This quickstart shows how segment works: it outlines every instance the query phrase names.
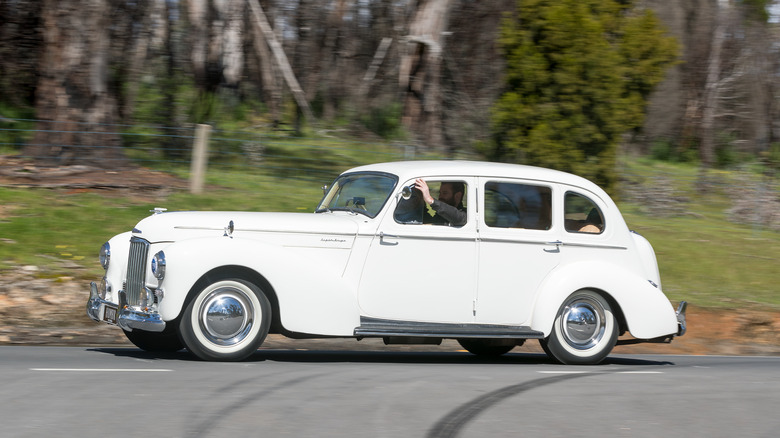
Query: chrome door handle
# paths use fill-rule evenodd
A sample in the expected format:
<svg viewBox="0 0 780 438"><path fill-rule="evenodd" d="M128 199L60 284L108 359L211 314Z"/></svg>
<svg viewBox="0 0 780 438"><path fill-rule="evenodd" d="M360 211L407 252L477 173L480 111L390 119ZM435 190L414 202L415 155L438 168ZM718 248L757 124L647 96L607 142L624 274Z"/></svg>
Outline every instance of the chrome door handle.
<svg viewBox="0 0 780 438"><path fill-rule="evenodd" d="M563 242L559 240L556 241L546 242L545 245L548 246L554 245L556 247L553 249L544 248L544 251L548 253L556 253L560 252L560 248L563 244Z"/></svg>
<svg viewBox="0 0 780 438"><path fill-rule="evenodd" d="M380 238L380 245L386 245L393 246L398 245L399 242L389 242L385 241L386 238L393 239L398 239L399 236L395 235L385 234L384 232L380 232L379 236Z"/></svg>

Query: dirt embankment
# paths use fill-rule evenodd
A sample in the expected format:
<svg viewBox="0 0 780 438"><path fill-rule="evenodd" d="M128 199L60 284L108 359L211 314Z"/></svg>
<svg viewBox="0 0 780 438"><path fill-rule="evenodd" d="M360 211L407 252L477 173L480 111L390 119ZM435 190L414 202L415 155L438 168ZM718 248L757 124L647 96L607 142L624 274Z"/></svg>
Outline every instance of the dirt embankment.
<svg viewBox="0 0 780 438"><path fill-rule="evenodd" d="M81 346L130 345L120 329L94 322L85 315L85 308L89 287L88 283L67 277L42 280L36 267L21 267L14 270L0 272L0 345L76 345ZM708 354L727 355L780 355L780 312L753 310L730 311L701 309L694 305L688 308L688 333L669 344L641 344L615 347L614 353ZM414 350L427 351L460 349L455 342L446 341L441 347L428 346L384 346L380 340L291 340L272 334L263 347L275 348L362 350L370 349L385 350ZM515 351L541 352L537 342L529 342Z"/></svg>

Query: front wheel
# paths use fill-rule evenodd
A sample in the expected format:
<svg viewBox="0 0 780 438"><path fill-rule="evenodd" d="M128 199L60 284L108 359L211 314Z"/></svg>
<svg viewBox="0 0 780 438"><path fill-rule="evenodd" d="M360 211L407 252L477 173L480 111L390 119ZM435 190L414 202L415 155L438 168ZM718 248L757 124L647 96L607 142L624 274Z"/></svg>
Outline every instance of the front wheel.
<svg viewBox="0 0 780 438"><path fill-rule="evenodd" d="M561 307L555 320L552 332L546 339L539 340L546 353L554 359L564 364L597 364L607 357L616 343L618 335L618 324L609 303L602 295L590 290L581 290L570 295Z"/></svg>
<svg viewBox="0 0 780 438"><path fill-rule="evenodd" d="M269 330L271 317L271 306L266 296L258 286L241 279L226 279L211 283L197 293L189 303L182 316L180 324L181 337L188 350L203 360L234 361L245 359L255 352L264 340Z"/></svg>

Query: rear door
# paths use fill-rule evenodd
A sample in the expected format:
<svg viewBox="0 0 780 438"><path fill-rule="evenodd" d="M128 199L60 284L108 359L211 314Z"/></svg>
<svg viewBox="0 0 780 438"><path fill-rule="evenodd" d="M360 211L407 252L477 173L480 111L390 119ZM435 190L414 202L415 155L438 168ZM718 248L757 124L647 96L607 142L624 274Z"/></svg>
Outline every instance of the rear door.
<svg viewBox="0 0 780 438"><path fill-rule="evenodd" d="M554 219L556 186L549 184L513 179L480 178L479 232L478 289L476 304L476 322L521 325L529 318L532 304L538 289L545 278L559 263L561 248L556 229L561 227Z"/></svg>

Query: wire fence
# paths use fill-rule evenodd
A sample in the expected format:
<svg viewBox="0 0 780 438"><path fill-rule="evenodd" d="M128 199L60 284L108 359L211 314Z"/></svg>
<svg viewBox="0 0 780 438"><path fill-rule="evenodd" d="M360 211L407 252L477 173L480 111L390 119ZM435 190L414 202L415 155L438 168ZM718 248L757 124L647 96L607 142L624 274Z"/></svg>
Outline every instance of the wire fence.
<svg viewBox="0 0 780 438"><path fill-rule="evenodd" d="M102 167L113 167L129 164L163 170L188 167L192 161L193 144L197 141L195 126L171 127L166 126L45 122L52 129L40 129L39 120L0 118L0 152L3 156L58 165L84 162ZM291 132L261 128L254 130L212 129L208 141L208 169L242 169L306 180L331 180L343 170L352 166L383 161L392 161L436 157L429 154L420 154L412 142L361 141L346 139L337 132L319 132L310 137L296 137ZM63 138L76 139L66 144L39 139Z"/></svg>
<svg viewBox="0 0 780 438"><path fill-rule="evenodd" d="M82 156L88 156L90 165L105 169L112 169L124 165L184 173L192 170L194 144L198 141L195 125L176 127L150 125L102 124L7 118L0 117L0 175L20 175L20 162L46 161L54 166L85 162ZM363 164L391 161L444 158L436 153L423 150L411 142L362 141L349 138L336 131L322 131L307 137L295 137L291 131L274 130L261 126L254 130L211 129L207 142L207 172L232 171L328 183L344 170ZM642 212L664 216L680 216L701 214L690 206L698 203L698 209L718 208L736 225L749 225L757 230L780 231L780 185L777 177L747 165L727 171L711 171L705 176L695 171L681 171L677 168L642 165L640 160L621 157L617 171L619 180L618 199L637 206ZM60 139L71 139L67 144L41 140ZM463 154L456 158L479 159L476 155ZM34 149L37 155L27 154Z"/></svg>

